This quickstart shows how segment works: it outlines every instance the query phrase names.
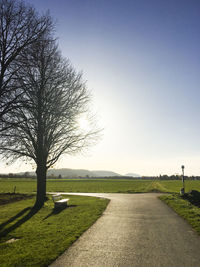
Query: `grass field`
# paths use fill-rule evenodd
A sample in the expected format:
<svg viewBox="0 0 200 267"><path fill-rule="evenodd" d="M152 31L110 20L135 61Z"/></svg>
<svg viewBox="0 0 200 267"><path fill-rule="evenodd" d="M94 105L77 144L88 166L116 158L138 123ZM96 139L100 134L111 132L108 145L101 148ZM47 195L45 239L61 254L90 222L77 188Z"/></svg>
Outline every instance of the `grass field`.
<svg viewBox="0 0 200 267"><path fill-rule="evenodd" d="M173 194L169 195L165 195L158 197L163 201L169 206L178 214L182 217L196 230L199 235L200 233L200 208L192 204L187 200L182 198L179 194Z"/></svg>
<svg viewBox="0 0 200 267"><path fill-rule="evenodd" d="M75 180L58 180L47 180L47 191L50 192L94 192L107 193L105 192L114 193L131 193L154 192L161 192L178 193L182 185L182 181L163 181L141 180L105 180L93 180L89 179ZM0 193L4 192L8 192L12 193L14 190L15 185L16 187L16 192L21 193L25 193L36 192L36 180L30 179L0 179ZM200 190L200 181L186 181L186 192L193 189Z"/></svg>
<svg viewBox="0 0 200 267"><path fill-rule="evenodd" d="M0 266L47 266L72 244L81 234L93 224L102 213L108 203L108 200L88 197L74 196L70 196L70 207L58 212L54 210L53 204L52 200L47 201L44 207L36 213L31 208L34 203L34 195L33 198L20 201L0 206ZM171 195L165 195L160 197L181 216L187 220L198 233L200 233L200 209L183 199L177 194L182 186L182 181L164 181L142 180L100 180L96 179L76 180L65 180L47 180L47 191L52 192L89 192L132 193L157 192L174 193ZM12 197L14 192L19 193L32 193L36 192L36 180L30 179L0 179L0 194L9 192ZM200 181L186 181L186 191L195 190L200 190ZM12 239L18 240L10 244L5 242ZM11 196L7 193L6 198Z"/></svg>
<svg viewBox="0 0 200 267"><path fill-rule="evenodd" d="M34 199L28 199L0 206L0 266L5 267L12 266L47 266L69 247L75 240L99 218L109 201L105 199L101 199L90 197L70 196L69 207L62 210L54 210L54 205L51 199L45 203L45 206L37 212L31 209L34 203ZM9 240L18 240L10 243L5 243Z"/></svg>

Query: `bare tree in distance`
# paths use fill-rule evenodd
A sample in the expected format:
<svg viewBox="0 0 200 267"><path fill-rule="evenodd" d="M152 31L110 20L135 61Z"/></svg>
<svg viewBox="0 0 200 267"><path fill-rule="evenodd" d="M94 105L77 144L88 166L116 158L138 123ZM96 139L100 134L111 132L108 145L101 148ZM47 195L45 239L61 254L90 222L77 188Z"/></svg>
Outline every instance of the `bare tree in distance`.
<svg viewBox="0 0 200 267"><path fill-rule="evenodd" d="M60 54L54 41L43 38L36 43L35 41L19 58L20 70L16 73L15 80L23 92L19 98L21 104L17 109L13 110L9 113L9 121L11 121L13 126L1 134L1 139L0 150L6 157L15 159L25 157L34 161L36 165L37 183L37 193L36 206L41 207L45 201L46 193L46 172L60 157L63 153L72 154L80 151L94 141L98 134L98 130L92 128L85 131L79 128L78 119L82 114L87 114L90 101L90 95L82 79L82 75L76 72L69 62L63 59Z"/></svg>
<svg viewBox="0 0 200 267"><path fill-rule="evenodd" d="M50 33L53 29L53 25L51 17L47 14L40 16L31 5L26 4L22 1L12 0L0 0L0 131L5 130L5 126L4 123L7 119L7 113L18 105L18 97L21 93L20 88L18 88L16 82L14 81L14 77L20 66L16 62L18 63L18 58L28 46L37 41L44 34Z"/></svg>

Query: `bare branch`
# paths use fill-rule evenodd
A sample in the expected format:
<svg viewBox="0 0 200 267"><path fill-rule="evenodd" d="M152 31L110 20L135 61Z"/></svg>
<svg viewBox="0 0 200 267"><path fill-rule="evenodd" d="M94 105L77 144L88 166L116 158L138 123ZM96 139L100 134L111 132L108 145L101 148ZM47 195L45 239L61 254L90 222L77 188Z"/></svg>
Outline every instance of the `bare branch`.
<svg viewBox="0 0 200 267"><path fill-rule="evenodd" d="M99 131L94 127L86 129L81 129L77 119L82 115L87 113L90 100L90 96L84 83L81 74L76 72L69 62L63 59L58 51L55 41L48 39L41 39L29 46L18 59L20 68L15 74L15 82L22 92L18 99L19 107L9 112L9 119L11 127L7 130L6 134L2 133L1 137L3 144L0 149L10 156L14 157L25 156L35 160L37 165L43 162L47 168L54 164L59 158L64 153L72 154L81 151L90 144L92 144L97 138Z"/></svg>
<svg viewBox="0 0 200 267"><path fill-rule="evenodd" d="M0 0L0 132L6 127L4 124L6 114L8 113L10 109L15 109L18 104L18 98L22 91L16 85L14 77L16 73L20 68L18 59L20 55L22 55L24 50L28 48L32 44L38 40L44 35L50 34L52 32L53 26L52 20L48 13L42 16L39 15L32 6L26 4L22 1L10 0Z"/></svg>

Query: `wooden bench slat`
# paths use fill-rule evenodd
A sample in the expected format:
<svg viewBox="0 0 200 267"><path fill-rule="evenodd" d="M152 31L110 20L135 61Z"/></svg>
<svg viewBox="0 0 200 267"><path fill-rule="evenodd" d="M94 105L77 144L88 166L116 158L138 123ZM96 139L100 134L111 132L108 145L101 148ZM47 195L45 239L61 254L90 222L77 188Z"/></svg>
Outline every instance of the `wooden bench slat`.
<svg viewBox="0 0 200 267"><path fill-rule="evenodd" d="M66 202L70 199L62 199L55 202L61 203L64 202Z"/></svg>
<svg viewBox="0 0 200 267"><path fill-rule="evenodd" d="M52 195L52 197L55 207L58 206L62 205L66 205L67 207L67 201L68 203L69 199L62 199L62 195L60 194L55 194L57 195Z"/></svg>

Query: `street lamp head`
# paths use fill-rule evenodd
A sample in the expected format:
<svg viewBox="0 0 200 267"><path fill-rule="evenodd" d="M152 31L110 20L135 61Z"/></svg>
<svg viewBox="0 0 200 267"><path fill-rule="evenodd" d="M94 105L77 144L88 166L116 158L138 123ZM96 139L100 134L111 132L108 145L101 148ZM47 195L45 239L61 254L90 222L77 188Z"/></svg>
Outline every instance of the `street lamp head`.
<svg viewBox="0 0 200 267"><path fill-rule="evenodd" d="M184 170L184 165L181 166L182 170Z"/></svg>

